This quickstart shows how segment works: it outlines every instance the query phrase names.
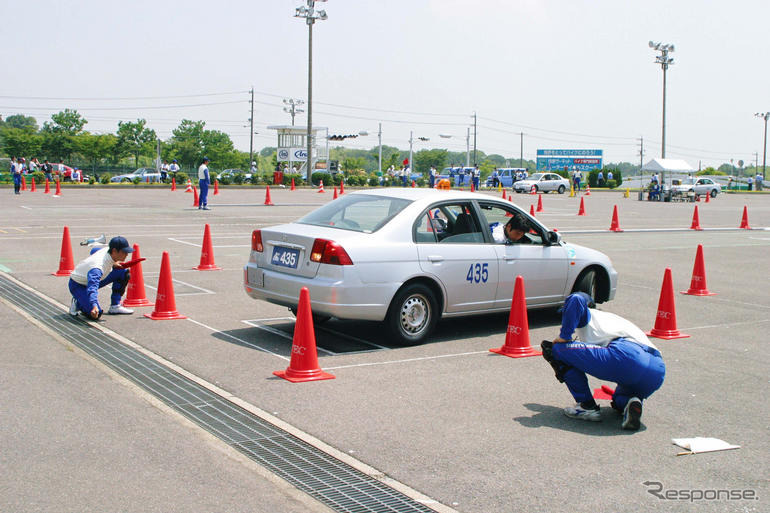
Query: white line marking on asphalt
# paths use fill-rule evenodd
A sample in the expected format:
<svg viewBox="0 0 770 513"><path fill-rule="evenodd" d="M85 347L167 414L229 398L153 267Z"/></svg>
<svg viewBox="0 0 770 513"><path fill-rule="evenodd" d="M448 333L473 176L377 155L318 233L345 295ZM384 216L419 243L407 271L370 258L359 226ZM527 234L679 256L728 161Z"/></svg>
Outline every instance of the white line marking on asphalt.
<svg viewBox="0 0 770 513"><path fill-rule="evenodd" d="M215 333L217 333L230 338L248 346L257 349L275 356L284 360L289 360L289 358L278 354L271 351L255 344L229 334L223 331L194 320L188 317L187 320L193 323L203 327Z"/></svg>
<svg viewBox="0 0 770 513"><path fill-rule="evenodd" d="M486 354L490 351L474 351L476 352L471 352L452 354L441 355L421 357L399 360L366 363L346 365L331 367L325 367L324 370L340 369L358 367L372 366L393 364L400 363L407 363L417 361L436 359L443 358L464 356L482 354Z"/></svg>
<svg viewBox="0 0 770 513"><path fill-rule="evenodd" d="M748 306L752 306L764 309L770 309L770 306L753 303L750 303L721 298L713 297L709 299L710 301L732 303ZM651 287L633 284L622 284L624 286L649 290L659 290L659 289Z"/></svg>
<svg viewBox="0 0 770 513"><path fill-rule="evenodd" d="M240 245L213 245L213 248L239 248L250 247L250 244L244 244ZM168 240L196 247L201 247L201 244L193 243L185 241L175 238L170 238L169 236ZM243 238L243 236L239 236L238 238ZM216 237L219 238L226 238L224 237ZM235 238L234 236L229 238Z"/></svg>
<svg viewBox="0 0 770 513"><path fill-rule="evenodd" d="M711 325L694 327L682 328L680 329L685 331L701 329L716 328L728 328L734 326L742 325L753 324L765 323L770 322L770 319L763 320L756 320L739 322L722 324Z"/></svg>
<svg viewBox="0 0 770 513"><path fill-rule="evenodd" d="M293 335L290 335L280 330L267 326L265 326L256 321L242 320L243 323L269 332L280 336L289 340L293 340ZM322 351L328 354L337 357L338 353L325 349L322 347L317 346L317 350Z"/></svg>
<svg viewBox="0 0 770 513"><path fill-rule="evenodd" d="M192 243L174 238L169 237L168 240L196 247L201 247L201 245L200 244Z"/></svg>
<svg viewBox="0 0 770 513"><path fill-rule="evenodd" d="M25 209L29 210L32 210L32 208L25 206L24 206L19 207Z"/></svg>
<svg viewBox="0 0 770 513"><path fill-rule="evenodd" d="M216 294L215 292L207 289L190 284L177 279L172 279L172 281L192 288L200 290L202 292L192 293L185 293L175 294L178 296L199 295L208 294ZM145 286L154 290L157 290L157 288L150 285L145 284Z"/></svg>

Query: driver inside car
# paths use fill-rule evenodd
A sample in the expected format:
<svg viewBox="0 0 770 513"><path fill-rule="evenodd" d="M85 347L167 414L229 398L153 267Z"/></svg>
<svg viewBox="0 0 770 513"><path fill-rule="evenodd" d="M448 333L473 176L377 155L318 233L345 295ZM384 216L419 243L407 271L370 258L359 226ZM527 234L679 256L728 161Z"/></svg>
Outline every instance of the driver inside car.
<svg viewBox="0 0 770 513"><path fill-rule="evenodd" d="M507 244L528 244L532 242L525 234L530 230L529 224L521 214L516 213L504 226L499 223L495 223L490 226L493 239L496 243Z"/></svg>

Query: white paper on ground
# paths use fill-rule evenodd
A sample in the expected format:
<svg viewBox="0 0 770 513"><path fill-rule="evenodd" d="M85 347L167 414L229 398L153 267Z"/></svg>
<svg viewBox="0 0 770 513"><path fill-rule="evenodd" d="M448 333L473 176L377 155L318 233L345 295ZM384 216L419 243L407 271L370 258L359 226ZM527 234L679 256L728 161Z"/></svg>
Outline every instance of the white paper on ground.
<svg viewBox="0 0 770 513"><path fill-rule="evenodd" d="M740 445L733 445L719 439L707 437L696 437L692 438L675 438L671 441L676 445L688 450L692 453L700 453L734 449L740 448Z"/></svg>

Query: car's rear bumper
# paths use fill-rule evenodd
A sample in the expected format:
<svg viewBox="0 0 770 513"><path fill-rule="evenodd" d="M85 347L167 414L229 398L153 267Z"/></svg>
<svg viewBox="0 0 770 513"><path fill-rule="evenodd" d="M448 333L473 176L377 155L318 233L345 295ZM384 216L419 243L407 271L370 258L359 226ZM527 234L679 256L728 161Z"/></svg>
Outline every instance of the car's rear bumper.
<svg viewBox="0 0 770 513"><path fill-rule="evenodd" d="M253 298L288 307L296 307L299 300L299 292L302 287L307 287L310 294L312 312L318 314L331 316L343 319L350 319L382 321L385 317L391 300L399 284L383 283L363 283L354 272L339 268L337 276L323 277L321 273L312 278L291 275L261 268L251 261L244 266L244 288L247 294ZM342 285L342 273L344 273L344 288Z"/></svg>

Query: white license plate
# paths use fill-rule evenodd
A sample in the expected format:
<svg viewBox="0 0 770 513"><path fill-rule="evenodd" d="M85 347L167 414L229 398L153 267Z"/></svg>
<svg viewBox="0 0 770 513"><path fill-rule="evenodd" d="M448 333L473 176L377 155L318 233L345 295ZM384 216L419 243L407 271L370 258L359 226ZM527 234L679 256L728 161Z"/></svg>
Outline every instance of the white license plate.
<svg viewBox="0 0 770 513"><path fill-rule="evenodd" d="M271 262L274 265L281 266L289 268L296 269L299 259L299 250L290 248L278 247L274 247Z"/></svg>

